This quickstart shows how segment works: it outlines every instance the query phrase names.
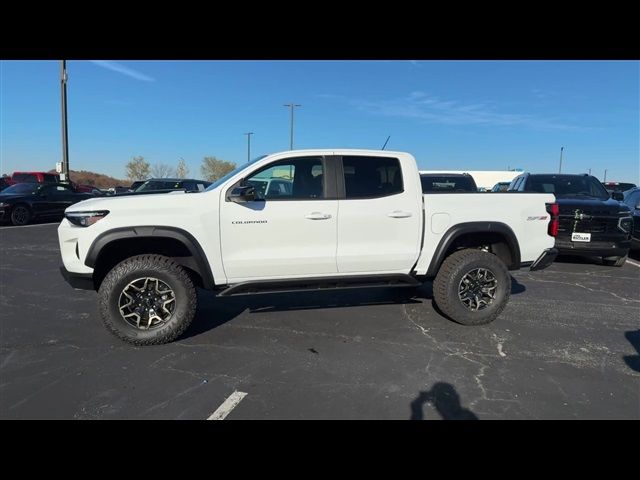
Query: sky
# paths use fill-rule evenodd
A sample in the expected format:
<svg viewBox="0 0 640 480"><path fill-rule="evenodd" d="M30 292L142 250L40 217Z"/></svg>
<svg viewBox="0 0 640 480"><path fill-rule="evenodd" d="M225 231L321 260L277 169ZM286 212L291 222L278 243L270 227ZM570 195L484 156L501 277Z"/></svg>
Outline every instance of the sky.
<svg viewBox="0 0 640 480"><path fill-rule="evenodd" d="M294 148L361 148L380 149L390 135L386 150L407 151L415 156L421 169L492 170L518 168L537 173L558 172L560 150L563 146L563 173L591 172L602 180L607 168L607 180L640 182L640 61L152 61L67 61L69 152L71 170L89 170L125 179L125 165L133 156L142 156L151 163L175 165L183 157L193 177L199 178L202 157L211 156L236 163L247 162L247 132L255 132L251 139L251 158L289 149L290 111L283 104L296 102ZM15 170L49 170L62 160L59 61L0 61L0 172L9 174Z"/></svg>

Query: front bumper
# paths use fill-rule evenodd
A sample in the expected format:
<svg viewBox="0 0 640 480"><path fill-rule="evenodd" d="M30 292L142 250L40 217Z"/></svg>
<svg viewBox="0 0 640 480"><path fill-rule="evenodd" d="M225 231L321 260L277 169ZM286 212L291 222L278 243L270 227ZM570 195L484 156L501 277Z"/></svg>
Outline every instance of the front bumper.
<svg viewBox="0 0 640 480"><path fill-rule="evenodd" d="M543 251L543 252L534 263L530 266L530 271L535 271L542 270L550 266L553 262L558 254L558 250L555 248L551 248Z"/></svg>
<svg viewBox="0 0 640 480"><path fill-rule="evenodd" d="M614 240L589 242L589 243L572 242L567 240L557 240L555 245L558 250L560 255L600 256L623 256L627 254L631 246L630 239L619 241Z"/></svg>
<svg viewBox="0 0 640 480"><path fill-rule="evenodd" d="M95 290L92 274L69 272L64 266L60 266L60 272L64 279L69 285L75 289L88 290Z"/></svg>

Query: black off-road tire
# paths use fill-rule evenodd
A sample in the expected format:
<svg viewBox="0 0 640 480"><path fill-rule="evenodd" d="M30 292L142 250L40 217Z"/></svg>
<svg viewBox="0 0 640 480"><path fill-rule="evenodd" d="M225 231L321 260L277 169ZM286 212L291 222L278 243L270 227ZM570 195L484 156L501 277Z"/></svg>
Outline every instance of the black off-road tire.
<svg viewBox="0 0 640 480"><path fill-rule="evenodd" d="M194 285L186 271L178 264L167 257L154 254L148 254L131 257L119 263L107 274L102 282L98 291L99 312L105 325L109 331L122 340L131 344L139 346L163 344L171 342L180 336L192 322L197 308L197 297ZM175 294L175 310L166 323L154 329L142 330L135 327L126 322L119 311L118 302L122 290L131 282L138 278L147 276L157 278L168 285Z"/></svg>
<svg viewBox="0 0 640 480"><path fill-rule="evenodd" d="M507 304L511 293L511 278L505 264L494 254L474 249L463 249L452 254L446 258L437 274L433 284L433 294L436 305L447 317L456 322L465 325L481 325L490 323L498 317ZM477 311L470 310L459 298L458 291L461 280L467 273L476 268L481 268L490 270L498 282L494 299L487 307Z"/></svg>
<svg viewBox="0 0 640 480"><path fill-rule="evenodd" d="M602 261L604 265L609 266L618 267L622 267L625 263L628 257L628 253L627 255L615 257L603 257Z"/></svg>
<svg viewBox="0 0 640 480"><path fill-rule="evenodd" d="M31 211L27 205L22 204L18 204L13 207L11 213L10 218L12 225L16 226L20 226L27 225L31 220L32 216Z"/></svg>

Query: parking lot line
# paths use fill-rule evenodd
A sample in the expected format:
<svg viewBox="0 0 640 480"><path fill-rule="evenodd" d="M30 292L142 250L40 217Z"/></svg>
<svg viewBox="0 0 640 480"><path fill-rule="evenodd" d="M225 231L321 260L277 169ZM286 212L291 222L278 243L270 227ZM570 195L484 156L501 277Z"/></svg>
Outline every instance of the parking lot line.
<svg viewBox="0 0 640 480"><path fill-rule="evenodd" d="M628 260L627 258L626 263L628 263L635 266L640 268L640 263L638 263L629 259Z"/></svg>
<svg viewBox="0 0 640 480"><path fill-rule="evenodd" d="M247 394L247 393L236 391L234 391L218 408L215 412L208 417L207 420L224 420L229 414L240 402Z"/></svg>
<svg viewBox="0 0 640 480"><path fill-rule="evenodd" d="M61 222L50 222L48 223L36 224L30 225L16 226L12 226L4 227L0 228L0 231L8 229L23 228L35 227L46 226L54 224L58 224Z"/></svg>

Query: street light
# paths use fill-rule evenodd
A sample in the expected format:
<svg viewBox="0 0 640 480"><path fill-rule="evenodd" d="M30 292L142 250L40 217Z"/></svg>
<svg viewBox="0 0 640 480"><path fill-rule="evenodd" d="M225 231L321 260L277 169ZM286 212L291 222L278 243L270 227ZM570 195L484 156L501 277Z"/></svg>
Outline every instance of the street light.
<svg viewBox="0 0 640 480"><path fill-rule="evenodd" d="M247 136L247 162L251 161L250 160L250 153L251 135L253 135L253 132L248 132L243 134Z"/></svg>
<svg viewBox="0 0 640 480"><path fill-rule="evenodd" d="M559 169L559 173L561 173L562 166L562 162L563 152L564 147L561 147L560 154L560 160Z"/></svg>
<svg viewBox="0 0 640 480"><path fill-rule="evenodd" d="M295 107L299 107L302 105L298 104L291 103L290 104L286 104L282 105L290 108L290 150L293 150L294 140L294 109Z"/></svg>
<svg viewBox="0 0 640 480"><path fill-rule="evenodd" d="M69 169L68 146L67 115L67 81L68 77L66 71L66 60L61 60L60 67L61 93L61 104L62 126L62 151L63 161L62 170L65 177L65 181L69 181Z"/></svg>

